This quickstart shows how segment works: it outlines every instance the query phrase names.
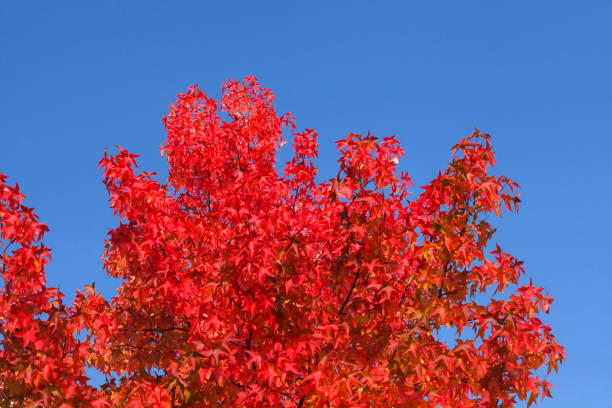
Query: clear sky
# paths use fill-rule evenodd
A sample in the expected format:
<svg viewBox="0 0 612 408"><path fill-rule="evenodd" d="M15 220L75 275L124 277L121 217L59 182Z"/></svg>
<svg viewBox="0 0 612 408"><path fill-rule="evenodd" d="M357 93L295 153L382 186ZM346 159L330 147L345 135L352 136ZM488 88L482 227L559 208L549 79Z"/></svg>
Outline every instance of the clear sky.
<svg viewBox="0 0 612 408"><path fill-rule="evenodd" d="M118 283L105 276L100 263L105 234L115 224L97 166L106 146L120 145L141 156L141 169L163 173L166 167L158 149L165 135L160 120L177 93L198 82L207 94L218 96L225 79L254 75L277 94L277 110L293 112L299 127L317 128L321 140L320 171L324 178L335 177L337 156L333 142L349 133L373 132L377 136L397 135L407 153L400 167L409 172L419 187L434 177L449 160L449 147L476 127L491 134L499 163L497 170L521 184L523 203L518 214L498 220L496 240L507 251L524 261L527 274L557 299L545 321L551 325L560 343L566 346L567 361L553 378L553 397L541 407L612 407L611 231L612 65L612 1L305 1L301 2L193 1L98 1L3 1L0 6L0 171L19 183L28 200L51 230L45 243L53 249L53 263L48 267L49 284L60 287L70 300L77 288L92 281L110 297Z"/></svg>

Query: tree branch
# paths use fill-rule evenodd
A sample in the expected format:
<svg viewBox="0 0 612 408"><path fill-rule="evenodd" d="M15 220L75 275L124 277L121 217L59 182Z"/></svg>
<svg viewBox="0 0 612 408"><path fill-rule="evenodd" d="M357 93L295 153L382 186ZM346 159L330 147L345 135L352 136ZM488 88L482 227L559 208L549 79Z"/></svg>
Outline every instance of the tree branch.
<svg viewBox="0 0 612 408"><path fill-rule="evenodd" d="M117 331L124 332L130 332L134 333L143 332L149 332L160 333L174 331L178 331L187 332L188 330L187 328L181 327L171 327L169 328L155 328L133 329L120 329Z"/></svg>
<svg viewBox="0 0 612 408"><path fill-rule="evenodd" d="M358 280L359 276L359 271L357 271L355 278L353 281L352 285L339 311L339 314L342 315L344 311L344 309L350 298Z"/></svg>

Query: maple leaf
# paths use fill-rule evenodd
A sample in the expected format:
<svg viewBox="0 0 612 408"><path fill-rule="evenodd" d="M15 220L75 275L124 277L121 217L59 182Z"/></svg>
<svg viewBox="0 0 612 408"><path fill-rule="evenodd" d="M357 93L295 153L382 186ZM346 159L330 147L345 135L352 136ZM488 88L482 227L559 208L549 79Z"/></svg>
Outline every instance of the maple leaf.
<svg viewBox="0 0 612 408"><path fill-rule="evenodd" d="M36 338L36 330L32 327L27 330L21 333L20 334L21 339L22 338L24 346L28 347L28 344L35 342Z"/></svg>
<svg viewBox="0 0 612 408"><path fill-rule="evenodd" d="M315 387L318 388L320 387L320 383L326 378L325 374L319 370L318 370L304 378L304 381L311 381L311 380L315 383Z"/></svg>

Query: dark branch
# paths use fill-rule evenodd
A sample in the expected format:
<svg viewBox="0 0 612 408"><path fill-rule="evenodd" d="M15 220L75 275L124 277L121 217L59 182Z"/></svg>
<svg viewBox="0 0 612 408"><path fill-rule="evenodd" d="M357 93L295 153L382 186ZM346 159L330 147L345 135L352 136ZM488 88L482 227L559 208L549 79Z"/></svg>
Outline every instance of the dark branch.
<svg viewBox="0 0 612 408"><path fill-rule="evenodd" d="M356 274L355 279L354 279L351 287L339 311L339 314L342 315L344 311L344 309L350 298L358 280L359 276L359 270Z"/></svg>
<svg viewBox="0 0 612 408"><path fill-rule="evenodd" d="M120 332L130 332L134 333L143 332L147 332L160 333L174 331L180 331L187 332L188 330L187 328L181 327L172 327L168 328L155 328L133 329L119 329Z"/></svg>

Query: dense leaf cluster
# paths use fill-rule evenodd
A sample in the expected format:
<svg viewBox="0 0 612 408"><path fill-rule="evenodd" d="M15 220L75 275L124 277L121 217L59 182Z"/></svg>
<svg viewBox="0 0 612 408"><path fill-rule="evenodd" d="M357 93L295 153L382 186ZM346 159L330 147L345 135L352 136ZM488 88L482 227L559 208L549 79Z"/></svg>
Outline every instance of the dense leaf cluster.
<svg viewBox="0 0 612 408"><path fill-rule="evenodd" d="M136 155L122 149L100 161L111 206L123 222L109 233L103 258L108 274L122 281L116 296L107 301L91 286L86 286L69 306L63 304L61 292L45 285L44 265L49 261L49 250L40 243L46 228L22 202L23 196L0 175L1 272L4 284L0 293L0 405L12 407L292 407L491 407L549 396L549 383L535 375L542 366L555 371L565 352L537 316L547 311L552 299L530 283L516 288L523 271L520 261L498 248L487 252L494 231L486 217L518 208L517 185L507 178L489 174L494 162L489 136L477 131L453 147L452 161L416 198L409 200L410 177L395 170L403 153L396 139L351 134L337 143L340 155L338 176L326 182L316 183L317 134L313 130L297 131L291 114L279 116L273 106L273 94L248 77L242 82L228 81L218 102L194 87L179 97L163 121L169 136L161 148L170 166L167 186L157 182L151 173L136 173ZM294 156L279 174L275 159L286 129L293 135ZM84 367L94 367L108 379L101 387L88 386Z"/></svg>

